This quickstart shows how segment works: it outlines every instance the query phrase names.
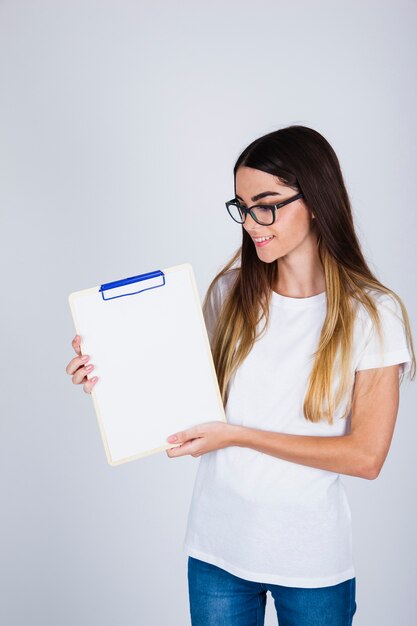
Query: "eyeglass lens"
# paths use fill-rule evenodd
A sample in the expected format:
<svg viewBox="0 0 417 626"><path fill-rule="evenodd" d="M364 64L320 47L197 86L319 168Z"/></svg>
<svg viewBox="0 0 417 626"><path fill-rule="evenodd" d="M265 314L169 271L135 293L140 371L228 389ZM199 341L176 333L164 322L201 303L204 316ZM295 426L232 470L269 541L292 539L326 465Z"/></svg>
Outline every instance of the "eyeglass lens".
<svg viewBox="0 0 417 626"><path fill-rule="evenodd" d="M265 225L269 225L273 223L273 219L274 217L272 208L265 207L261 206L255 206L257 207L252 207L251 211L255 214L256 221L261 224ZM243 211L238 206L234 205L229 205L229 211L233 219L238 222L243 223L245 216Z"/></svg>

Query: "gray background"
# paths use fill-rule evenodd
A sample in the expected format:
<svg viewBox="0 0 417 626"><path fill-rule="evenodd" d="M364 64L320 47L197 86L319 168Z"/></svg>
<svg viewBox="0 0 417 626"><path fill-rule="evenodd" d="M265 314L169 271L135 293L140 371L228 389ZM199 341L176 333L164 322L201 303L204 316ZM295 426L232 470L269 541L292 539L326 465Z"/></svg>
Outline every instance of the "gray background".
<svg viewBox="0 0 417 626"><path fill-rule="evenodd" d="M415 1L317 2L238 1L222 2L45 1L0 1L0 177L2 297L1 318L2 338L0 486L1 491L0 622L6 626L79 626L189 624L186 560L181 548L193 483L199 460L189 456L170 460L164 452L113 469L107 464L91 398L72 383L64 368L74 354L70 343L75 333L67 300L69 292L183 262L192 263L202 298L211 279L240 244L240 229L226 214L223 202L233 196L232 166L240 151L257 136L296 122L323 132L340 158L364 252L379 278L402 296L414 327L416 318L415 176L417 157L416 47L417 5ZM358 608L355 625L417 623L415 596L416 558L415 385L406 382L401 389L401 404L394 438L385 466L376 482L344 476L352 508ZM266 625L277 624L272 598L268 595Z"/></svg>

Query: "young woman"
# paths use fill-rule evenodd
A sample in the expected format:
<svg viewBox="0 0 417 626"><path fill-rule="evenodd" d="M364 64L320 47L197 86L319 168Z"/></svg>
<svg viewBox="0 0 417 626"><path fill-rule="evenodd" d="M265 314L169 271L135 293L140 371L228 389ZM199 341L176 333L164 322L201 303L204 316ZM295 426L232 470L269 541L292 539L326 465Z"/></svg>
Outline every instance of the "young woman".
<svg viewBox="0 0 417 626"><path fill-rule="evenodd" d="M243 151L234 166L235 198L226 203L230 215L242 228L242 246L209 285L203 308L228 423L209 422L167 438L179 445L166 451L170 458L189 454L201 458L194 488L184 546L188 558L188 577L192 626L256 626L264 623L267 590L273 596L280 626L351 626L356 607L350 509L340 474L375 480L388 453L398 409L400 384L406 372L415 378L415 356L408 316L401 299L373 275L363 256L354 227L350 203L336 154L325 138L313 129L293 125L258 138Z"/></svg>
<svg viewBox="0 0 417 626"><path fill-rule="evenodd" d="M326 139L314 129L294 125L268 134L252 142L239 157L234 168L235 198L225 204L230 215L242 228L242 246L210 284L202 306L228 423L208 422L169 437L167 441L175 444L166 455L201 457L193 493L184 545L188 560L188 580L192 626L259 626L264 623L267 590L273 596L280 626L350 626L356 609L354 566L352 560L351 512L340 474L375 480L381 470L390 446L399 404L399 386L405 374L415 379L415 355L408 316L402 300L374 276L363 257L353 223L350 204L337 157ZM67 366L67 373L89 393L97 380L85 377L91 371L81 357L78 336L72 342L77 355Z"/></svg>

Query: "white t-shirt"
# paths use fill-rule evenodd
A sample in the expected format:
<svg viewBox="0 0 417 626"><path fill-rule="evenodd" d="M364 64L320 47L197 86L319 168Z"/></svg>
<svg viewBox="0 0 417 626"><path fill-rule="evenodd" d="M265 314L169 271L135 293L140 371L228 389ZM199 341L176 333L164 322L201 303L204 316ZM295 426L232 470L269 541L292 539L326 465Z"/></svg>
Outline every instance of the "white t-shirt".
<svg viewBox="0 0 417 626"><path fill-rule="evenodd" d="M231 446L201 455L193 491L183 549L186 554L218 566L235 575L251 581L301 587L319 587L337 584L355 576L352 551L351 511L340 474L288 461L246 447ZM228 423L283 433L319 436L340 436L350 432L350 417L341 419L346 402L341 402L335 413L333 426L326 422L312 423L304 418L302 407L313 359L326 313L326 292L306 298L292 298L272 292L269 324L264 336L256 341L252 349L229 383L229 394L225 410ZM372 322L362 305L358 306L355 328L352 364L352 391L355 371L400 363L402 371L409 372L411 361L399 306L390 296L378 294L378 299L385 341L385 350L381 357ZM215 288L205 320L210 341L215 320L226 291L231 286L238 270L234 268L221 278Z"/></svg>

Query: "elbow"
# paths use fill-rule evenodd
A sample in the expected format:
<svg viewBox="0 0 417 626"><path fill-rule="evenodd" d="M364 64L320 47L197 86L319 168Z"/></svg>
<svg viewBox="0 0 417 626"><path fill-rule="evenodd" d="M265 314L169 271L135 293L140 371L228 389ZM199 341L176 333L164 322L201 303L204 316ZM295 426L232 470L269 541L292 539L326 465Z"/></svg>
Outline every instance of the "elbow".
<svg viewBox="0 0 417 626"><path fill-rule="evenodd" d="M372 458L367 460L364 465L361 473L361 477L368 480L375 480L379 476L382 466L377 459Z"/></svg>

